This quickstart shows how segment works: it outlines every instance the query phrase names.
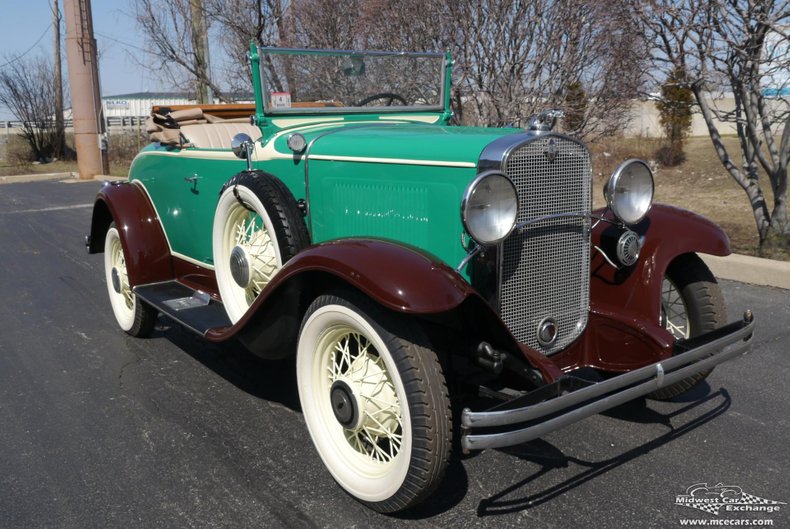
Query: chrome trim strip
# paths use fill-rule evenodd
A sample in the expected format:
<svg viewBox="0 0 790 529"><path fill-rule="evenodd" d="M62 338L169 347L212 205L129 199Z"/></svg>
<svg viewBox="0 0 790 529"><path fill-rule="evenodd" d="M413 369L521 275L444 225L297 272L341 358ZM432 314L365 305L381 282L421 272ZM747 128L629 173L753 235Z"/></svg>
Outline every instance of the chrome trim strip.
<svg viewBox="0 0 790 529"><path fill-rule="evenodd" d="M465 408L462 413L462 426L468 428L495 427L521 423L546 417L589 401L589 403L548 420L514 431L481 435L463 434L462 445L465 450L505 447L526 442L623 403L689 377L747 352L750 348L755 325L754 320L749 321L745 315L744 320L730 325L741 325L735 331L686 352L616 377L531 406L510 410L475 412ZM628 388L611 395L602 397L625 387ZM728 351L723 349L742 342Z"/></svg>
<svg viewBox="0 0 790 529"><path fill-rule="evenodd" d="M483 172L487 170L492 170L504 172L504 162L511 152L516 149L527 143L549 135L577 143L586 149L584 143L577 139L569 136L557 133L545 131L528 131L526 132L503 136L489 143L480 154L478 165L479 171Z"/></svg>

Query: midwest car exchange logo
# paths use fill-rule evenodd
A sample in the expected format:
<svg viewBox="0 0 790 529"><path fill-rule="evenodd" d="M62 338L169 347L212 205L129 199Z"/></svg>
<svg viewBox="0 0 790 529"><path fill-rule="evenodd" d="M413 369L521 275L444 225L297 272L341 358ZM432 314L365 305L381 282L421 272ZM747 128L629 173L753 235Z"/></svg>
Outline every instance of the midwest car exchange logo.
<svg viewBox="0 0 790 529"><path fill-rule="evenodd" d="M724 485L720 483L709 487L707 483L698 483L688 487L685 494L676 495L676 505L679 505L696 509L718 516L721 511L736 513L756 512L767 513L778 512L782 506L786 503L759 497L745 493L737 486Z"/></svg>

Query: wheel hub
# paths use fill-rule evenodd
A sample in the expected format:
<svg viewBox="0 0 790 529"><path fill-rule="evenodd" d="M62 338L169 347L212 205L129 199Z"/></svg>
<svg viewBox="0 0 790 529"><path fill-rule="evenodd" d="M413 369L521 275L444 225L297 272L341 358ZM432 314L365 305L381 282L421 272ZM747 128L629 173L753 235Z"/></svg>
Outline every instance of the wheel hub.
<svg viewBox="0 0 790 529"><path fill-rule="evenodd" d="M332 385L330 391L330 398L332 409L337 420L344 428L353 429L359 421L359 408L356 401L356 398L351 388L345 381L337 380Z"/></svg>
<svg viewBox="0 0 790 529"><path fill-rule="evenodd" d="M117 294L121 294L121 282L120 273L116 267L113 267L111 271L111 278L112 286L114 290Z"/></svg>
<svg viewBox="0 0 790 529"><path fill-rule="evenodd" d="M250 272L249 259L246 250L240 246L235 246L231 252L229 263L231 274L235 282L242 288L247 288L250 282L251 276Z"/></svg>

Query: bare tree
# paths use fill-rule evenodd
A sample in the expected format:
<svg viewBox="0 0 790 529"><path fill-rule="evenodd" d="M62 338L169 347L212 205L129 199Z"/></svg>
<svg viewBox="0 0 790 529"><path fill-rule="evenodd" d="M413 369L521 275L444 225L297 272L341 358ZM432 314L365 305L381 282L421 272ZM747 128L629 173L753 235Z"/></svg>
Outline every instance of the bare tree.
<svg viewBox="0 0 790 529"><path fill-rule="evenodd" d="M250 73L246 57L251 42L264 46L296 46L294 20L289 17L292 4L289 0L204 0L206 17L218 26L219 41L230 60L222 70L223 76L232 91L250 91ZM311 17L316 16L309 11L305 11Z"/></svg>
<svg viewBox="0 0 790 529"><path fill-rule="evenodd" d="M447 13L443 18L455 26L448 34L453 36L452 45L459 69L459 85L466 100L471 102L475 115L471 120L490 125L525 125L525 119L543 109L563 106L568 90L581 88L588 98L584 116L577 120L578 128L571 132L580 136L598 136L620 131L628 117L628 99L634 95L642 77L639 69L642 63L638 44L628 26L620 23L626 17L625 2L614 0L604 3L587 0L569 0L562 2L535 0L528 2L492 0L460 0L446 4Z"/></svg>
<svg viewBox="0 0 790 529"><path fill-rule="evenodd" d="M161 63L151 65L154 71L170 77L172 82L179 85L187 84L191 90L197 92L197 87L201 84L210 87L215 96L223 100L227 100L221 87L212 81L205 67L205 59L195 47L193 37L190 0L134 0L135 13L139 27L143 32L153 54L160 59Z"/></svg>
<svg viewBox="0 0 790 529"><path fill-rule="evenodd" d="M790 54L787 50L790 18L790 3L786 0L653 0L636 8L647 33L647 40L656 44L655 63L665 74L677 68L686 74L682 82L692 90L720 161L731 176L744 190L751 204L762 248L790 245L790 227L787 208L787 169L790 144L790 118L787 98L768 97L767 82L783 82L782 77L773 74L790 70ZM735 124L739 140L739 153L731 152L722 140L719 123ZM731 93L735 109L725 111L716 106L716 92ZM769 206L760 182L760 169L768 177L773 193L773 206Z"/></svg>
<svg viewBox="0 0 790 529"><path fill-rule="evenodd" d="M55 121L56 105L54 85L52 81L52 62L43 58L34 59L20 58L9 62L0 73L0 105L7 107L17 120L22 121L22 135L30 147L33 160L47 160L53 157L58 144L58 134Z"/></svg>

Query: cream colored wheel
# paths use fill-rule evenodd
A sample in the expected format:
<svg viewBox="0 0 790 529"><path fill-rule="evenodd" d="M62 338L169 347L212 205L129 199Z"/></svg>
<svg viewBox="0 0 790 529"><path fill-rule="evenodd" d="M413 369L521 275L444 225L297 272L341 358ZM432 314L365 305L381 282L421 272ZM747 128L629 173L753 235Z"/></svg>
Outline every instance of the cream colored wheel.
<svg viewBox="0 0 790 529"><path fill-rule="evenodd" d="M122 242L114 222L109 228L105 237L104 255L105 267L105 277L109 296L114 315L118 324L122 330L133 336L141 337L149 335L153 328L157 314L155 310L138 299L131 286L129 280L125 254Z"/></svg>
<svg viewBox="0 0 790 529"><path fill-rule="evenodd" d="M320 457L337 482L353 496L379 511L390 512L406 508L422 500L438 483L444 471L450 447L450 423L449 402L442 372L434 352L404 337L408 332L400 321L365 300L356 300L356 304L340 297L321 296L312 305L304 319L300 333L297 354L297 374L299 393L306 424ZM365 305L365 312L356 305Z"/></svg>
<svg viewBox="0 0 790 529"><path fill-rule="evenodd" d="M299 215L295 200L282 183L271 175L259 172L244 172L236 176L227 183L221 193L215 213L213 228L213 254L216 278L222 300L230 320L234 323L241 318L286 262L307 245L308 238L305 225Z"/></svg>

